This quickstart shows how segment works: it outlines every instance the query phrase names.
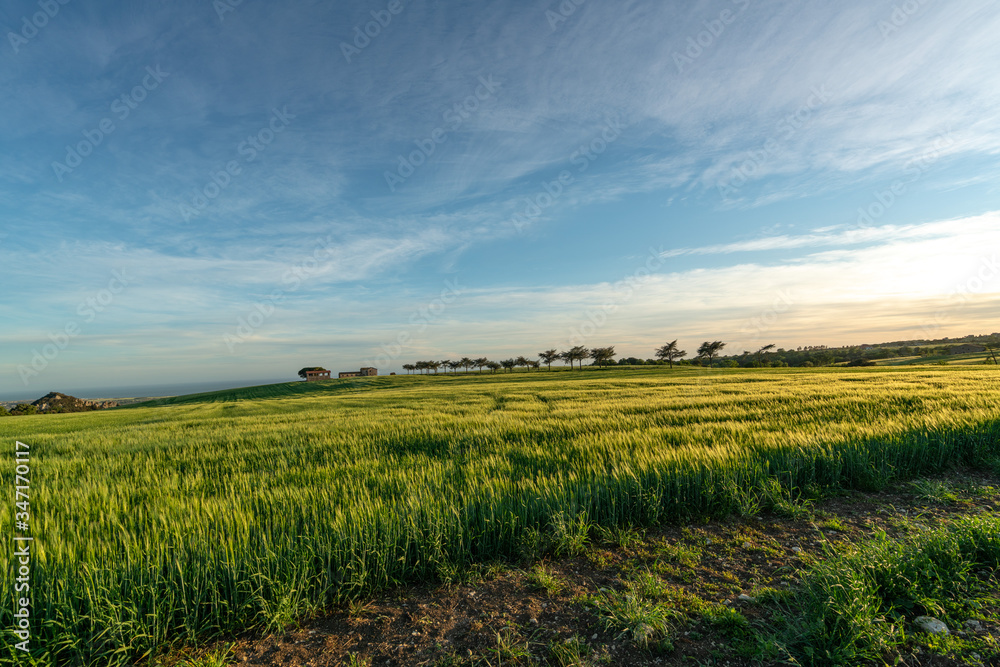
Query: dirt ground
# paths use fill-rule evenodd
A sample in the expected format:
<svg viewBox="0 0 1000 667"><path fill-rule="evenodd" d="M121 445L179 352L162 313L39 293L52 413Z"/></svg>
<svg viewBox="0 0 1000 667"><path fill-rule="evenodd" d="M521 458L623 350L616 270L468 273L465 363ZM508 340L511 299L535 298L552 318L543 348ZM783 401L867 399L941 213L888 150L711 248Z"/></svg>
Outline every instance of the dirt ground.
<svg viewBox="0 0 1000 667"><path fill-rule="evenodd" d="M911 484L901 484L883 492L870 494L851 492L813 502L806 515L794 518L769 514L638 532L619 540L593 540L581 556L534 563L480 565L461 584L409 587L391 591L275 635L242 637L211 648L221 660L210 664L308 666L497 666L523 664L578 665L783 665L740 655L729 633L695 613L677 624L668 640L643 644L631 634L605 624L586 599L619 590L638 573L652 572L669 587L670 604L681 611L717 603L737 609L753 623L765 612L747 597L766 587L782 590L797 584L799 571L846 541L862 541L879 530L896 537L922 525L933 527L961 515L996 511L1000 505L1000 478L980 472L965 470L935 478L937 497ZM914 665L1000 664L1000 643L989 640L998 650L974 659L933 655L916 646L896 664ZM987 621L976 632L987 637L1000 637L1000 627ZM207 655L204 650L183 659Z"/></svg>

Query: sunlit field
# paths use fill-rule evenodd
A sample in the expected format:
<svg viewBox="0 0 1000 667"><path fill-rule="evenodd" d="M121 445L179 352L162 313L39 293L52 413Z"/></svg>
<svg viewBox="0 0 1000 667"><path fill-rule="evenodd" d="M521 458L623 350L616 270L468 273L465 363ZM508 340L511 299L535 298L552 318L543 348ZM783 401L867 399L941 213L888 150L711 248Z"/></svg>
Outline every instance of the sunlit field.
<svg viewBox="0 0 1000 667"><path fill-rule="evenodd" d="M542 540L571 530L581 521L599 525L643 525L751 511L809 488L878 488L891 480L983 459L1000 449L1000 373L993 367L721 370L656 368L367 378L348 382L293 383L174 399L158 405L91 413L0 418L0 432L10 455L2 457L4 480L13 480L14 439L30 444L35 645L53 665L128 664L179 643L200 641L249 628L274 629L300 617L405 581L448 579L472 562L531 553ZM13 560L0 576L7 597L13 589ZM13 509L0 514L2 534L13 534ZM13 624L11 604L3 604L0 618L5 633Z"/></svg>

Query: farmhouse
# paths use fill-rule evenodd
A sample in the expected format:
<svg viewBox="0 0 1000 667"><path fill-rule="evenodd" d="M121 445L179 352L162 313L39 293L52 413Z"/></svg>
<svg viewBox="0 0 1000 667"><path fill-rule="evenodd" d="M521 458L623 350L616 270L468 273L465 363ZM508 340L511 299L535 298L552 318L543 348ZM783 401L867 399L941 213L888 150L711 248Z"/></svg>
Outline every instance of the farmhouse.
<svg viewBox="0 0 1000 667"><path fill-rule="evenodd" d="M345 378L367 376L377 376L377 369L370 367L364 367L357 371L340 372L338 376L340 378Z"/></svg>
<svg viewBox="0 0 1000 667"><path fill-rule="evenodd" d="M326 380L331 379L331 371L327 370L305 370L306 378L307 382L311 381Z"/></svg>

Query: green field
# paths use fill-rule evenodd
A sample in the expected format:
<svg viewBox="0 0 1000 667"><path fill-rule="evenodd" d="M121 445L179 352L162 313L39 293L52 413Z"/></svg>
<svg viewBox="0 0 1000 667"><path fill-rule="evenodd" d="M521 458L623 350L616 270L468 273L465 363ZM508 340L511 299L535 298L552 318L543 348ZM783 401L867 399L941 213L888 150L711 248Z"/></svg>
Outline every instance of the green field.
<svg viewBox="0 0 1000 667"><path fill-rule="evenodd" d="M32 446L31 518L36 550L32 564L34 641L40 665L127 664L181 643L192 643L250 628L277 628L292 620L405 581L449 578L471 562L529 553L571 531L579 518L601 525L646 525L750 510L809 488L879 488L890 480L980 460L1000 452L1000 376L994 367L924 367L904 368L714 370L661 368L366 378L349 382L291 383L160 401L158 405L91 413L0 418L4 480L13 480L15 438ZM5 598L0 617L5 634L12 625L13 559L0 575ZM13 502L0 516L0 532L13 534ZM5 637L6 661L13 655L13 639Z"/></svg>

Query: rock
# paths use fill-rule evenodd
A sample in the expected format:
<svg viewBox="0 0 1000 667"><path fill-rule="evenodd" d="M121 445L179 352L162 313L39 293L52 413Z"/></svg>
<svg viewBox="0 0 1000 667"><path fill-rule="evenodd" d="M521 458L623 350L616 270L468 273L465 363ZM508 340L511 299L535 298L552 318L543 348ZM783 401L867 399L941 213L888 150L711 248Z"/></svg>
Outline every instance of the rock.
<svg viewBox="0 0 1000 667"><path fill-rule="evenodd" d="M740 594L737 599L742 602L751 603L755 602L755 598L745 594Z"/></svg>
<svg viewBox="0 0 1000 667"><path fill-rule="evenodd" d="M925 616L921 616L914 619L914 624L920 629L930 634L941 635L946 635L950 633L945 623L936 618Z"/></svg>
<svg viewBox="0 0 1000 667"><path fill-rule="evenodd" d="M794 553L801 553L802 551L802 549L801 548L796 546L791 549Z"/></svg>
<svg viewBox="0 0 1000 667"><path fill-rule="evenodd" d="M982 626L981 622L975 619L969 619L964 622L964 626L969 630L974 632L978 632L982 631Z"/></svg>
<svg viewBox="0 0 1000 667"><path fill-rule="evenodd" d="M596 633L594 633L591 638L591 640L595 640L598 638L598 634Z"/></svg>
<svg viewBox="0 0 1000 667"><path fill-rule="evenodd" d="M745 549L751 548L752 546L751 542L745 541L742 546Z"/></svg>

